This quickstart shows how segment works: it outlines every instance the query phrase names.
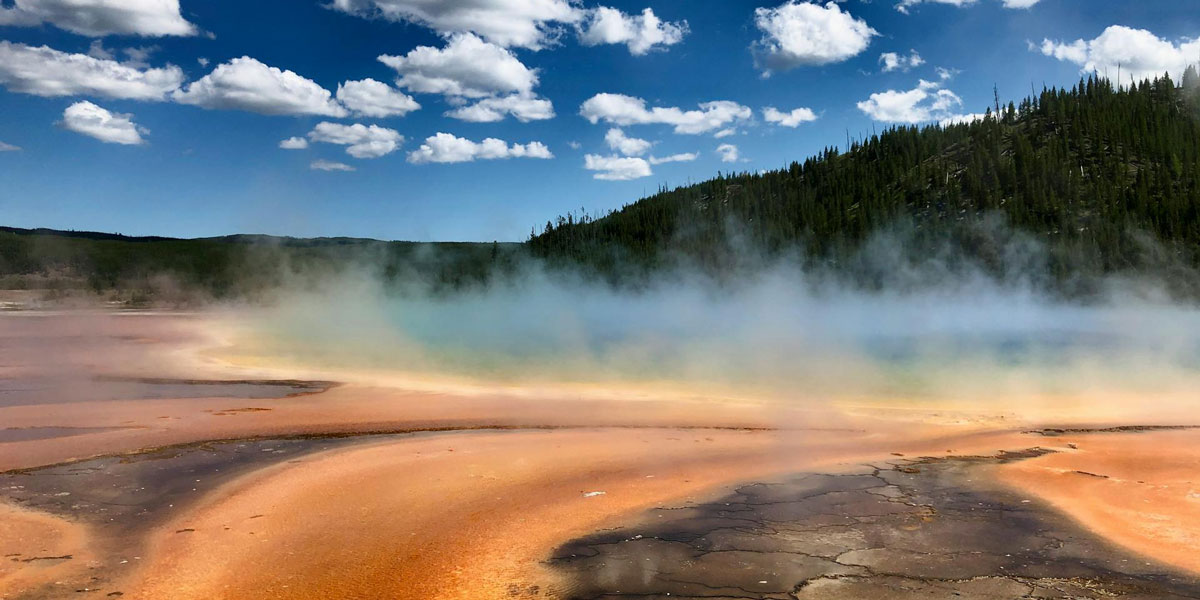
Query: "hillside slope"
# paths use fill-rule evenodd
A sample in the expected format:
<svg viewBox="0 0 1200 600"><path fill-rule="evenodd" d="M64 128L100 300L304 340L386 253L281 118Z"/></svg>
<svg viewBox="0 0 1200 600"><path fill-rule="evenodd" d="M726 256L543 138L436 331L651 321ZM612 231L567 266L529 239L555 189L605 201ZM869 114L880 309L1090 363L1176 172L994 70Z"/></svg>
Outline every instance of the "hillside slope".
<svg viewBox="0 0 1200 600"><path fill-rule="evenodd" d="M559 263L579 262L610 275L632 263L650 271L679 258L716 272L741 264L736 255L748 248L769 256L798 249L808 263L853 268L865 241L884 229L902 229L908 254L920 258L947 244L960 256L998 272L1005 269L1002 245L1016 234L1027 236L1046 247L1044 274L1059 285L1081 274L1100 274L1196 265L1200 246L1200 123L1194 102L1200 82L1191 68L1180 88L1167 77L1118 90L1106 80L1090 77L1071 90L1049 90L971 123L946 126L898 127L852 145L844 154L833 148L777 171L721 175L703 183L660 192L598 219L565 215L528 241L535 254ZM1004 221L1010 230L997 239L996 221Z"/></svg>

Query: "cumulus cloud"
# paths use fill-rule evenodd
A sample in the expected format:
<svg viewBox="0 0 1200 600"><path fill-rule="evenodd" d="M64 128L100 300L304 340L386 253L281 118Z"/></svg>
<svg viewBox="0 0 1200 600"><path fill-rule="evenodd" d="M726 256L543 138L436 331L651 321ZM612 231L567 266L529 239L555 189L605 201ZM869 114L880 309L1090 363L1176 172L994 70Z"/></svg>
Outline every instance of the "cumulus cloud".
<svg viewBox="0 0 1200 600"><path fill-rule="evenodd" d="M356 170L354 167L340 162L318 159L310 163L310 169L330 172L334 171L351 172Z"/></svg>
<svg viewBox="0 0 1200 600"><path fill-rule="evenodd" d="M336 10L355 15L416 23L433 29L442 34L472 32L495 44L506 47L517 46L536 50L554 42L558 23L575 23L580 17L580 11L568 0L333 0L329 6Z"/></svg>
<svg viewBox="0 0 1200 600"><path fill-rule="evenodd" d="M579 24L579 38L582 44L589 46L605 44L625 44L632 55L643 55L656 48L669 46L679 43L688 32L687 21L671 22L664 22L649 8L645 8L641 15L630 15L614 8L601 6L587 12L585 20Z"/></svg>
<svg viewBox="0 0 1200 600"><path fill-rule="evenodd" d="M841 9L837 3L829 2L823 6L816 3L791 0L775 8L758 8L755 12L755 23L764 35L754 46L756 60L764 76L801 66L817 66L845 61L861 53L869 46L871 38L880 34L861 19L857 19Z"/></svg>
<svg viewBox="0 0 1200 600"><path fill-rule="evenodd" d="M488 138L478 142L441 132L427 138L420 148L409 153L408 161L415 164L434 163L456 163L498 159L519 158L551 159L553 155L545 145L540 142L534 141L527 144L510 144L497 138Z"/></svg>
<svg viewBox="0 0 1200 600"><path fill-rule="evenodd" d="M881 54L879 61L883 66L882 68L883 72L901 71L906 73L909 69L917 67L925 63L925 61L915 50L911 50L909 55L905 56L894 52L888 52Z"/></svg>
<svg viewBox="0 0 1200 600"><path fill-rule="evenodd" d="M1160 76L1168 72L1177 80L1189 64L1193 63L1200 54L1200 39L1184 40L1177 43L1159 37L1149 31L1116 25L1107 28L1096 39L1061 42L1045 39L1039 48L1042 54L1079 65L1082 72L1096 72L1102 76L1117 77L1119 71L1122 80L1127 81L1130 75L1138 80Z"/></svg>
<svg viewBox="0 0 1200 600"><path fill-rule="evenodd" d="M722 128L730 123L749 119L752 115L751 109L731 101L716 101L699 104L699 110L685 110L675 107L656 107L648 109L643 99L620 94L600 93L585 101L581 107L580 114L594 124L601 121L620 126L643 124L664 124L673 126L677 134L698 134Z"/></svg>
<svg viewBox="0 0 1200 600"><path fill-rule="evenodd" d="M87 101L80 101L66 108L59 123L64 129L95 138L103 142L127 145L139 145L144 143L142 135L149 132L132 121L132 115L113 113L97 105Z"/></svg>
<svg viewBox="0 0 1200 600"><path fill-rule="evenodd" d="M87 55L102 60L114 60L114 57L113 53L104 47L102 40L96 39L90 44Z"/></svg>
<svg viewBox="0 0 1200 600"><path fill-rule="evenodd" d="M83 54L69 54L45 46L35 47L0 40L0 83L11 91L48 97L89 95L123 99L150 100L163 100L166 95L178 89L185 79L182 70L172 65L155 69L140 69L107 59L101 59Z"/></svg>
<svg viewBox="0 0 1200 600"><path fill-rule="evenodd" d="M643 139L628 137L620 128L612 128L606 133L605 140L609 147L623 155L628 156L640 156L650 149L652 142Z"/></svg>
<svg viewBox="0 0 1200 600"><path fill-rule="evenodd" d="M947 127L960 124L968 124L985 119L987 115L983 113L970 113L966 114L954 115L939 121L939 125L943 127Z"/></svg>
<svg viewBox="0 0 1200 600"><path fill-rule="evenodd" d="M247 55L217 66L211 73L190 84L184 89L175 91L173 97L177 102L213 109L241 110L268 115L314 115L345 118L349 112L334 100L331 93L314 82L291 71L268 66Z"/></svg>
<svg viewBox="0 0 1200 600"><path fill-rule="evenodd" d="M403 56L381 55L378 60L398 71L397 85L414 92L477 98L509 93L531 93L538 80L537 71L527 67L508 50L498 45L486 42L473 34L458 34L451 37L444 48L420 46Z"/></svg>
<svg viewBox="0 0 1200 600"><path fill-rule="evenodd" d="M956 6L959 7L975 4L977 0L901 0L896 6L897 10L903 13L908 14L910 8L916 5L924 3L932 3ZM1027 9L1037 4L1041 0L1001 0L1002 5L1006 8L1015 9Z"/></svg>
<svg viewBox="0 0 1200 600"><path fill-rule="evenodd" d="M298 137L293 137L282 140L279 144L279 148L289 150L300 150L308 148L309 144L307 139L296 136Z"/></svg>
<svg viewBox="0 0 1200 600"><path fill-rule="evenodd" d="M589 154L585 156L585 170L596 171L593 175L594 180L619 181L631 180L651 176L652 172L649 162L643 158L635 157L626 157L615 155L607 156Z"/></svg>
<svg viewBox="0 0 1200 600"><path fill-rule="evenodd" d="M99 37L110 35L137 35L150 37L167 36L190 36L198 33L197 28L182 17L178 0L14 0L12 7L0 7L0 25L30 26L48 23L62 29L86 36Z"/></svg>
<svg viewBox="0 0 1200 600"><path fill-rule="evenodd" d="M0 141L0 152L10 152L19 151L22 149L18 146L10 144Z"/></svg>
<svg viewBox="0 0 1200 600"><path fill-rule="evenodd" d="M444 113L449 117L471 122L496 122L511 116L522 122L551 119L555 116L553 105L549 100L539 97L532 91L538 82L538 70L528 68L508 49L485 41L472 33L452 35L444 48L425 46L417 47L404 56L381 55L378 60L398 71L397 85L414 92L440 94L458 107Z"/></svg>
<svg viewBox="0 0 1200 600"><path fill-rule="evenodd" d="M696 160L700 154L696 153L680 153L663 157L657 157L651 156L647 161L652 165L656 165L674 162L688 162Z"/></svg>
<svg viewBox="0 0 1200 600"><path fill-rule="evenodd" d="M740 157L740 152L737 146L730 144L723 144L717 147L716 152L720 157L722 162L729 163L733 163L738 161Z"/></svg>
<svg viewBox="0 0 1200 600"><path fill-rule="evenodd" d="M411 97L382 82L370 78L359 81L348 81L339 85L336 94L337 100L344 106L358 115L367 117L380 118L405 115L420 108L419 104Z"/></svg>
<svg viewBox="0 0 1200 600"><path fill-rule="evenodd" d="M910 8L919 4L926 3L931 3L951 5L960 7L976 3L976 0L901 0L896 6L897 10L903 13L908 14Z"/></svg>
<svg viewBox="0 0 1200 600"><path fill-rule="evenodd" d="M446 116L469 122L499 122L509 115L522 122L552 119L555 115L552 103L548 100L531 95L518 93L505 96L485 98L474 103L462 106L445 113Z"/></svg>
<svg viewBox="0 0 1200 600"><path fill-rule="evenodd" d="M872 94L869 99L857 103L858 108L876 121L896 123L918 123L948 119L955 116L954 109L962 106L962 100L951 90L941 88L939 83L921 80L915 89L904 91L890 90Z"/></svg>
<svg viewBox="0 0 1200 600"><path fill-rule="evenodd" d="M147 47L133 47L124 49L123 51L127 58L124 64L132 67L144 69L149 67L149 59L152 54L161 49L157 46L149 46Z"/></svg>
<svg viewBox="0 0 1200 600"><path fill-rule="evenodd" d="M734 135L738 133L737 129L733 128L726 128L716 132L713 136L715 139L720 139Z"/></svg>
<svg viewBox="0 0 1200 600"><path fill-rule="evenodd" d="M818 116L810 109L805 107L797 108L788 112L783 112L773 107L767 107L763 109L763 117L765 121L787 127L795 128L803 123L815 121Z"/></svg>
<svg viewBox="0 0 1200 600"><path fill-rule="evenodd" d="M353 157L363 159L381 157L397 150L405 139L397 131L375 125L352 124L348 125L329 122L320 122L308 135L308 139L315 142L346 146L346 152Z"/></svg>

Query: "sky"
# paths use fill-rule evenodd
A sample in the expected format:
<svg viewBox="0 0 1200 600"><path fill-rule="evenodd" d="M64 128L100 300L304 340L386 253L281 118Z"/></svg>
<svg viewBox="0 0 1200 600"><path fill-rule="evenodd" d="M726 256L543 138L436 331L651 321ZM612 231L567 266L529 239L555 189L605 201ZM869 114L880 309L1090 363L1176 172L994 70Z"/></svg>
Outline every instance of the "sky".
<svg viewBox="0 0 1200 600"><path fill-rule="evenodd" d="M565 211L603 213L651 193L729 172L771 170L892 125L943 123L978 118L995 97L1016 101L1043 86L1069 86L1091 71L1118 80L1181 70L1200 56L1200 2L1185 0L850 0L831 2L738 0L0 0L0 225L187 237L248 233L300 236L349 236L422 241L519 241Z"/></svg>

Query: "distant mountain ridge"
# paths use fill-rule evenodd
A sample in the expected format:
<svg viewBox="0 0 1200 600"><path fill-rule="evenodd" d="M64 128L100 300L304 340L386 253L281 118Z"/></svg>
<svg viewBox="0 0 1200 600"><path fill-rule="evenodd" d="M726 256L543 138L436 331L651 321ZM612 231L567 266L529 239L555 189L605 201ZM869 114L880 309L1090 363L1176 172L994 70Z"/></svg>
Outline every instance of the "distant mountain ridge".
<svg viewBox="0 0 1200 600"><path fill-rule="evenodd" d="M262 244L264 243L310 245L375 244L384 244L392 242L373 238L333 237L302 238L291 236L277 236L262 234L238 234L193 238L182 238L159 236L130 236L118 233L72 230L62 230L46 228L23 228L0 226L0 232L10 233L18 235L41 235L94 240L138 242L189 241L215 241Z"/></svg>
<svg viewBox="0 0 1200 600"><path fill-rule="evenodd" d="M180 298L252 298L280 288L359 271L392 283L419 285L439 292L485 284L498 275L514 272L525 253L521 243L410 242L341 237L329 238L297 238L250 234L188 239L153 236L128 236L110 233L0 227L0 289L85 289L97 292L132 292L147 299L168 290Z"/></svg>

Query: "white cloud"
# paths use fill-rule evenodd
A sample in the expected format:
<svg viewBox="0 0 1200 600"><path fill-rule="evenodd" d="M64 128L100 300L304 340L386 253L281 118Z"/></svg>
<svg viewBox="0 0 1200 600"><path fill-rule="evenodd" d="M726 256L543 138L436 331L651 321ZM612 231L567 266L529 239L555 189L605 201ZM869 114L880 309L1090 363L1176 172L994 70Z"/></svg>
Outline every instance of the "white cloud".
<svg viewBox="0 0 1200 600"><path fill-rule="evenodd" d="M696 160L700 154L696 153L680 153L664 157L657 157L651 156L647 161L652 165L656 165L674 162L688 162Z"/></svg>
<svg viewBox="0 0 1200 600"><path fill-rule="evenodd" d="M527 67L507 49L487 42L472 34L457 34L449 39L445 48L419 46L403 56L381 55L377 59L399 72L397 85L414 92L478 98L509 93L531 93L538 80L537 71Z"/></svg>
<svg viewBox="0 0 1200 600"><path fill-rule="evenodd" d="M924 3L932 3L949 5L960 7L975 4L977 0L901 0L896 6L897 10L903 13L908 14L910 8L916 5ZM1041 0L1001 0L1003 7L1011 9L1027 9L1037 4Z"/></svg>
<svg viewBox="0 0 1200 600"><path fill-rule="evenodd" d="M940 79L944 81L954 78L960 71L956 69L950 69L942 67L936 67L935 71Z"/></svg>
<svg viewBox="0 0 1200 600"><path fill-rule="evenodd" d="M332 99L332 94L314 82L291 71L268 66L246 55L219 65L209 74L173 94L175 101L210 109L242 110L268 115L315 115L335 117L347 117L348 111Z"/></svg>
<svg viewBox="0 0 1200 600"><path fill-rule="evenodd" d="M204 57L200 57L196 59L198 63L201 67L207 67L210 63L209 59L208 59Z"/></svg>
<svg viewBox="0 0 1200 600"><path fill-rule="evenodd" d="M405 115L420 108L420 104L411 97L382 82L370 78L359 81L348 81L339 85L336 94L337 100L344 106L358 115L367 117L380 118Z"/></svg>
<svg viewBox="0 0 1200 600"><path fill-rule="evenodd" d="M114 60L114 56L111 51L107 50L103 45L103 41L99 39L91 41L87 55L102 60Z"/></svg>
<svg viewBox="0 0 1200 600"><path fill-rule="evenodd" d="M598 171L593 175L593 179L612 181L620 181L631 180L651 176L652 172L650 165L646 160L638 157L607 156L589 154L585 156L585 170Z"/></svg>
<svg viewBox="0 0 1200 600"><path fill-rule="evenodd" d="M329 122L320 122L308 135L309 141L346 146L347 154L360 159L381 157L397 150L404 140L403 136L394 130L374 125L353 124L347 125Z"/></svg>
<svg viewBox="0 0 1200 600"><path fill-rule="evenodd" d="M609 147L623 155L628 156L640 156L650 149L652 142L643 139L628 137L620 128L612 128L606 133L605 140Z"/></svg>
<svg viewBox="0 0 1200 600"><path fill-rule="evenodd" d="M279 144L279 148L289 150L300 150L308 148L309 145L308 140L302 137L292 137L281 141Z"/></svg>
<svg viewBox="0 0 1200 600"><path fill-rule="evenodd" d="M1079 40L1069 43L1044 40L1039 50L1045 55L1080 65L1082 72L1096 72L1103 76L1115 78L1120 74L1121 82L1128 82L1131 75L1138 80L1160 76L1169 72L1177 80L1187 65L1193 63L1200 54L1200 39L1184 40L1177 43L1161 38L1146 30L1115 25L1109 27L1099 36L1092 40Z"/></svg>
<svg viewBox="0 0 1200 600"><path fill-rule="evenodd" d="M49 23L68 31L87 36L100 37L108 35L173 36L188 36L197 34L198 29L181 16L179 0L14 0L12 7L0 8L0 25L19 25L28 26Z"/></svg>
<svg viewBox="0 0 1200 600"><path fill-rule="evenodd" d="M80 101L65 109L60 125L65 129L95 138L103 142L127 145L137 145L145 143L141 135L149 132L132 122L132 115L113 113L88 101Z"/></svg>
<svg viewBox="0 0 1200 600"><path fill-rule="evenodd" d="M149 67L149 59L152 54L161 49L157 46L149 46L147 47L135 47L125 48L123 51L127 58L124 64L131 67L144 69Z"/></svg>
<svg viewBox="0 0 1200 600"><path fill-rule="evenodd" d="M876 121L899 123L919 123L947 119L955 116L953 109L962 106L962 100L950 90L941 88L939 83L920 80L918 86L912 90L902 91L890 90L872 94L869 99L857 103L857 107Z"/></svg>
<svg viewBox="0 0 1200 600"><path fill-rule="evenodd" d="M485 98L474 103L457 108L445 113L446 116L470 122L498 122L510 115L522 122L551 119L555 116L552 103L548 100L527 94L512 94L507 96Z"/></svg>
<svg viewBox="0 0 1200 600"><path fill-rule="evenodd" d="M318 159L310 163L310 169L330 172L335 171L352 172L356 170L354 167L340 162Z"/></svg>
<svg viewBox="0 0 1200 600"><path fill-rule="evenodd" d="M815 3L790 0L775 8L758 8L755 12L756 25L763 33L763 37L755 46L756 61L766 77L775 71L782 71L801 66L813 66L842 62L863 52L878 33L863 20L855 18L847 12L843 12L836 2L828 2L825 6Z"/></svg>
<svg viewBox="0 0 1200 600"><path fill-rule="evenodd" d="M720 155L722 162L731 163L737 162L740 157L740 153L738 147L732 144L722 144L716 148L716 153Z"/></svg>
<svg viewBox="0 0 1200 600"><path fill-rule="evenodd" d="M739 132L734 128L727 128L716 132L713 137L717 139L720 139L734 135L735 135Z"/></svg>
<svg viewBox="0 0 1200 600"><path fill-rule="evenodd" d="M479 143L444 132L427 138L420 148L409 153L408 161L415 164L434 163L457 163L484 160L516 158L528 158L551 159L553 155L545 145L536 141L525 144L509 144L502 140L494 138L488 138Z"/></svg>
<svg viewBox="0 0 1200 600"><path fill-rule="evenodd" d="M155 69L139 69L110 60L100 59L82 54L68 54L45 46L35 47L0 40L0 82L11 91L48 97L88 95L124 99L149 100L162 100L168 94L178 89L185 79L182 70L172 65Z"/></svg>
<svg viewBox="0 0 1200 600"><path fill-rule="evenodd" d="M986 115L982 113L972 113L968 114L961 114L952 116L939 121L940 126L945 127L960 124L968 124L980 121L986 118Z"/></svg>
<svg viewBox="0 0 1200 600"><path fill-rule="evenodd" d="M718 101L701 103L698 110L685 111L675 107L656 107L648 109L644 100L626 95L603 93L594 96L582 104L579 114L594 124L602 121L621 126L641 124L665 124L674 126L675 132L681 134L697 134L719 129L733 122L749 119L752 115L752 109L730 101Z"/></svg>
<svg viewBox="0 0 1200 600"><path fill-rule="evenodd" d="M763 118L769 123L775 123L782 126L794 128L798 127L800 124L817 120L817 115L810 109L805 107L797 108L788 112L782 112L773 107L767 107L763 109Z"/></svg>
<svg viewBox="0 0 1200 600"><path fill-rule="evenodd" d="M18 146L10 144L0 141L0 152L8 152L19 151L22 149Z"/></svg>
<svg viewBox="0 0 1200 600"><path fill-rule="evenodd" d="M960 7L976 3L976 0L901 0L896 6L897 10L908 15L909 9L913 6L924 3L933 3L951 5Z"/></svg>
<svg viewBox="0 0 1200 600"><path fill-rule="evenodd" d="M498 45L539 49L553 42L556 36L556 23L575 23L580 17L580 11L568 0L332 0L329 6L335 10L366 17L376 16L395 21L406 21L429 27L442 34L472 32Z"/></svg>
<svg viewBox="0 0 1200 600"><path fill-rule="evenodd" d="M915 50L911 50L909 55L905 56L894 52L888 52L881 54L879 61L883 66L883 72L901 71L906 72L910 69L917 67L925 63L925 61Z"/></svg>
<svg viewBox="0 0 1200 600"><path fill-rule="evenodd" d="M632 55L644 55L656 47L670 46L679 43L688 31L687 21L665 22L656 16L651 8L645 8L641 15L630 15L614 8L601 6L587 12L586 18L579 26L579 37L582 44L589 46L608 44L625 44Z"/></svg>

